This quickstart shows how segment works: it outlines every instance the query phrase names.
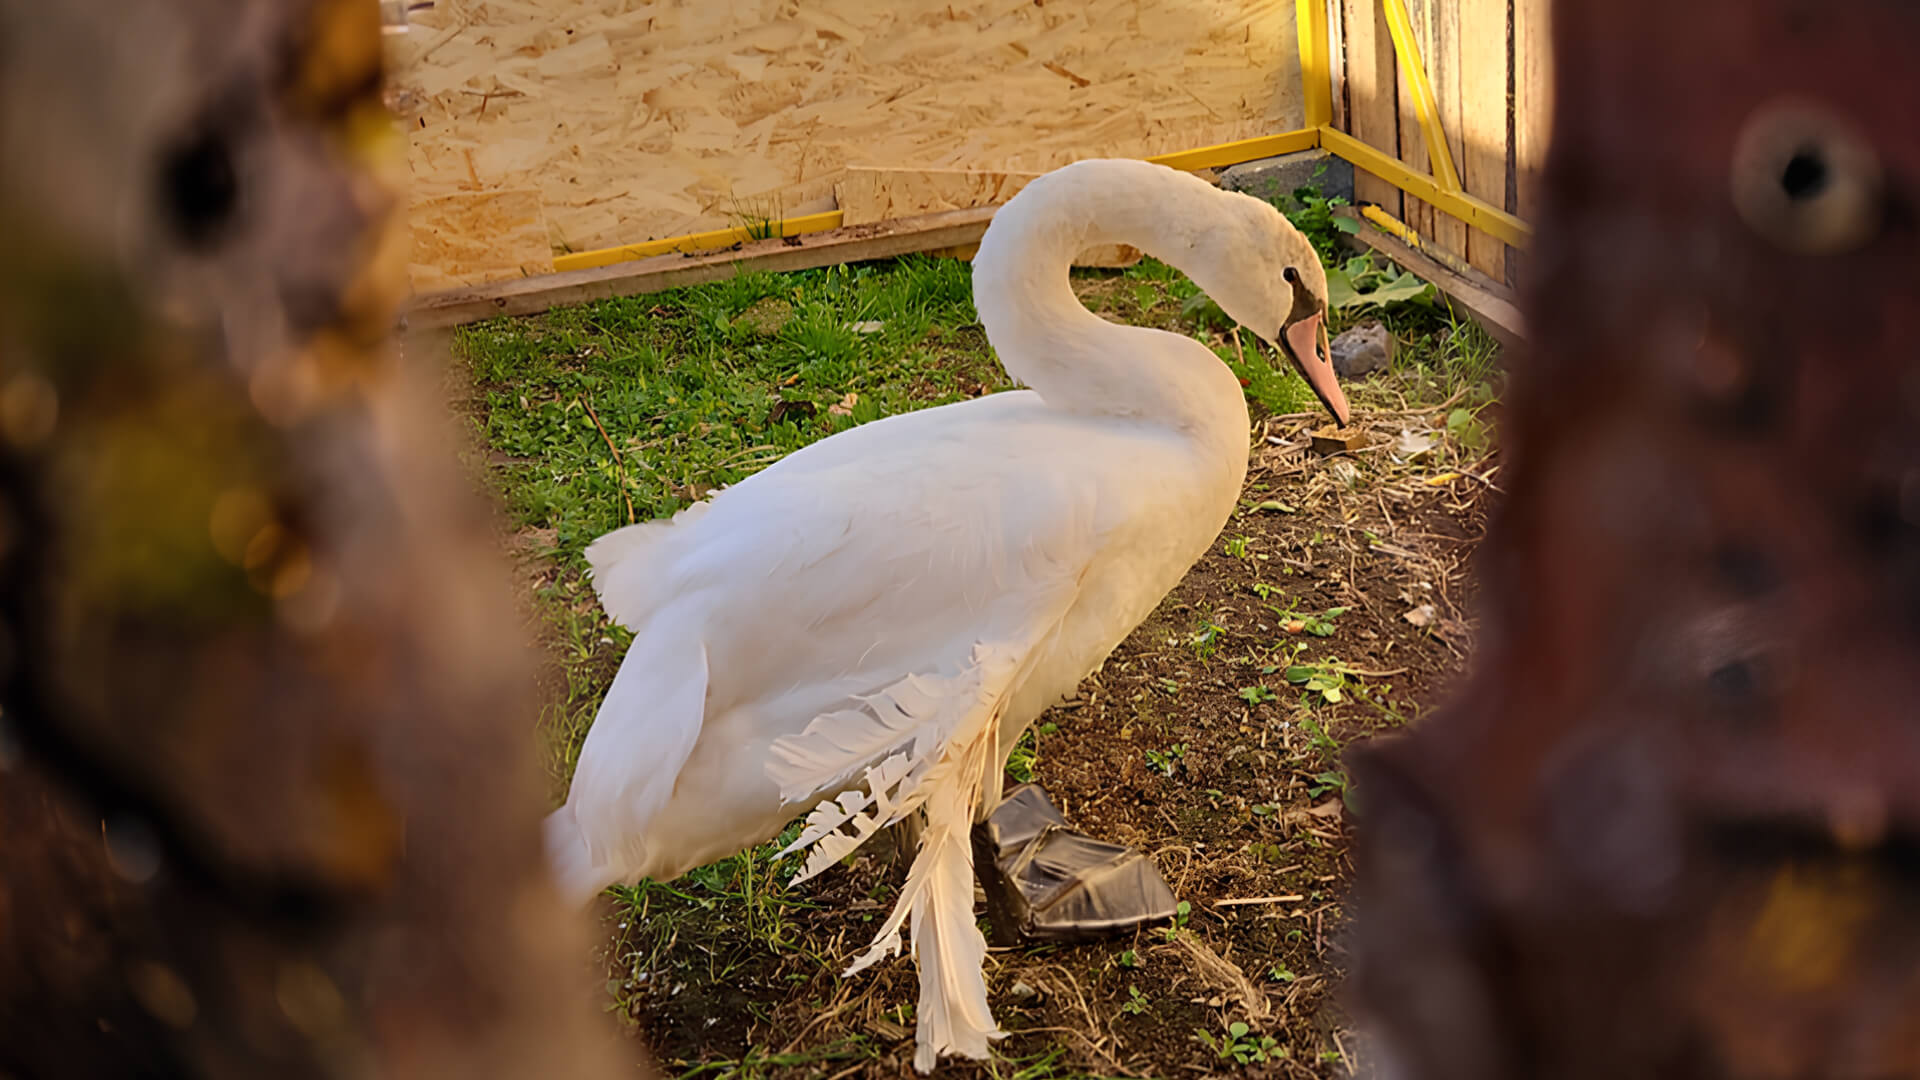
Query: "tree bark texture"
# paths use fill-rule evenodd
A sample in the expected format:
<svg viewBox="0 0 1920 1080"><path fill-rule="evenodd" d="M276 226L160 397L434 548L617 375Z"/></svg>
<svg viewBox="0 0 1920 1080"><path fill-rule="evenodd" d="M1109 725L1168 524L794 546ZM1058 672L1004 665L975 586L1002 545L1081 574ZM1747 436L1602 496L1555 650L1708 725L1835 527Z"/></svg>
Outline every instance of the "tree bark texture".
<svg viewBox="0 0 1920 1080"><path fill-rule="evenodd" d="M392 182L402 151L381 102L380 25L375 0L0 0L0 674L0 1073L13 1077L632 1077L638 1051L600 1022L587 921L563 907L544 877L538 830L547 795L535 764L531 669L490 512L458 465L432 373L409 375L396 362L390 329L404 286L404 230Z"/></svg>

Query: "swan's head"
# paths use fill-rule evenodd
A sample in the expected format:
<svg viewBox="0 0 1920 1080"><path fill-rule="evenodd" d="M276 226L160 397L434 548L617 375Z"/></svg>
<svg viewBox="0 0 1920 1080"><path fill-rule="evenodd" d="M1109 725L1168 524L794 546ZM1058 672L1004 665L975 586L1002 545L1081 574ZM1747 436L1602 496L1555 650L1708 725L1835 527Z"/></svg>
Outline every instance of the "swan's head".
<svg viewBox="0 0 1920 1080"><path fill-rule="evenodd" d="M1233 226L1218 231L1213 238L1226 249L1215 252L1225 280L1200 283L1227 314L1285 357L1339 424L1345 427L1351 410L1334 373L1325 325L1328 293L1325 270L1310 242L1271 204L1239 193L1222 192L1232 203Z"/></svg>

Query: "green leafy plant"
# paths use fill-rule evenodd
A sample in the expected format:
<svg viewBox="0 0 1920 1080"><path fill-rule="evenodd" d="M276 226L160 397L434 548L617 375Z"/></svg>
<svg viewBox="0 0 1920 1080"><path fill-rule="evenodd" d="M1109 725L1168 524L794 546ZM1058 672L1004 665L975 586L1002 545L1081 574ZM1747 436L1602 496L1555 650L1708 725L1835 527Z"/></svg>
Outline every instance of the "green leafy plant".
<svg viewBox="0 0 1920 1080"><path fill-rule="evenodd" d="M1346 607L1335 607L1318 614L1299 614L1290 609L1284 610L1270 605L1268 609L1281 619L1283 628L1290 633L1305 633L1318 637L1328 637L1334 633L1334 620L1348 611Z"/></svg>
<svg viewBox="0 0 1920 1080"><path fill-rule="evenodd" d="M1143 751L1147 762L1164 776L1170 777L1186 755L1187 747L1185 743L1175 743L1162 752L1150 749Z"/></svg>
<svg viewBox="0 0 1920 1080"><path fill-rule="evenodd" d="M1130 1015L1143 1015L1150 1009L1150 1000L1140 992L1136 986L1129 984L1129 999L1121 1004L1121 1012Z"/></svg>
<svg viewBox="0 0 1920 1080"><path fill-rule="evenodd" d="M1244 536L1236 536L1227 540L1223 545L1223 552L1232 558L1244 560L1249 557L1248 538Z"/></svg>
<svg viewBox="0 0 1920 1080"><path fill-rule="evenodd" d="M1449 436L1461 449L1476 457L1483 453L1487 447L1489 439L1486 427L1479 419L1477 410L1460 407L1449 412L1446 422L1446 429Z"/></svg>
<svg viewBox="0 0 1920 1080"><path fill-rule="evenodd" d="M1203 660L1210 659L1217 649L1225 629L1210 619L1204 619L1189 640L1197 658Z"/></svg>
<svg viewBox="0 0 1920 1080"><path fill-rule="evenodd" d="M1262 685L1242 687L1236 694L1250 705L1257 705L1272 701L1276 698L1272 690Z"/></svg>
<svg viewBox="0 0 1920 1080"><path fill-rule="evenodd" d="M1336 208L1348 205L1348 200L1342 196L1325 196L1315 184L1299 187L1278 205L1289 221L1309 239L1323 263L1330 265L1338 261L1341 251L1341 240L1346 235L1356 234L1359 230L1358 222L1349 217L1334 213ZM1316 180L1324 171L1324 167L1314 175Z"/></svg>
<svg viewBox="0 0 1920 1080"><path fill-rule="evenodd" d="M1242 1066L1267 1062L1284 1055L1273 1036L1255 1034L1245 1022L1233 1021L1228 1027L1224 1036L1217 1038L1203 1029L1195 1029L1197 1037L1223 1060L1230 1060Z"/></svg>
<svg viewBox="0 0 1920 1080"><path fill-rule="evenodd" d="M1300 686L1304 697L1311 703L1316 701L1327 704L1338 704L1345 700L1347 689L1347 678L1344 672L1336 666L1324 663L1289 666L1285 672L1285 677L1289 683Z"/></svg>
<svg viewBox="0 0 1920 1080"><path fill-rule="evenodd" d="M1433 285L1385 260L1376 260L1372 254L1353 256L1338 264L1330 263L1327 269L1329 307L1338 310L1356 310L1402 303L1416 303L1432 307L1436 293Z"/></svg>
<svg viewBox="0 0 1920 1080"><path fill-rule="evenodd" d="M1033 779L1034 769L1038 759L1038 753L1034 730L1030 729L1022 735L1009 755L1006 766L1006 773L1018 783L1028 783Z"/></svg>
<svg viewBox="0 0 1920 1080"><path fill-rule="evenodd" d="M1342 750L1340 742L1334 738L1323 728L1310 718L1304 717L1300 721L1301 728L1309 734L1310 744L1314 750L1328 760L1336 759Z"/></svg>
<svg viewBox="0 0 1920 1080"><path fill-rule="evenodd" d="M1168 942L1174 941L1182 930L1187 926L1191 912L1191 906L1188 901L1182 900L1177 902L1173 919L1169 925L1163 930L1164 939Z"/></svg>
<svg viewBox="0 0 1920 1080"><path fill-rule="evenodd" d="M1348 788L1348 780L1343 771L1327 771L1315 775L1308 789L1309 798L1318 798L1330 791L1337 791L1344 797Z"/></svg>
<svg viewBox="0 0 1920 1080"><path fill-rule="evenodd" d="M1196 292L1181 304L1181 315L1184 320L1203 330L1226 331L1234 325L1233 321L1205 292Z"/></svg>
<svg viewBox="0 0 1920 1080"><path fill-rule="evenodd" d="M1285 983L1290 983L1296 980L1297 976L1283 963L1270 967L1269 976L1274 981Z"/></svg>

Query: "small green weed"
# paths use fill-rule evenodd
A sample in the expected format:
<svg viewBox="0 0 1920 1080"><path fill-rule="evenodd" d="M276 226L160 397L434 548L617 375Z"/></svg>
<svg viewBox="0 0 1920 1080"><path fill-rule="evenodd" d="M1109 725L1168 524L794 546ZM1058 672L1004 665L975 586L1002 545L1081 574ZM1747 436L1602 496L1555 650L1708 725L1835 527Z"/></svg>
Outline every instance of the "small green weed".
<svg viewBox="0 0 1920 1080"><path fill-rule="evenodd" d="M1344 772L1336 771L1327 771L1315 775L1308 789L1308 797L1316 799L1330 791L1338 792L1344 798L1348 789L1348 780Z"/></svg>
<svg viewBox="0 0 1920 1080"><path fill-rule="evenodd" d="M1339 666L1326 663L1295 664L1286 668L1284 676L1288 682L1301 687L1304 698L1310 703L1338 704L1345 700L1347 692L1347 676Z"/></svg>
<svg viewBox="0 0 1920 1080"><path fill-rule="evenodd" d="M1334 620L1347 612L1346 607L1335 607L1318 614L1301 614L1269 605L1268 609L1281 619L1283 629L1289 633L1305 633L1318 637L1329 637L1335 632Z"/></svg>
<svg viewBox="0 0 1920 1080"><path fill-rule="evenodd" d="M1027 783L1032 781L1038 758L1038 753L1034 730L1030 728L1021 736L1010 754L1006 766L1006 773L1018 783Z"/></svg>
<svg viewBox="0 0 1920 1080"><path fill-rule="evenodd" d="M1182 900L1177 902L1174 917L1168 926L1162 930L1164 940L1170 943L1176 940L1181 932L1187 927L1191 913L1191 906L1188 901Z"/></svg>
<svg viewBox="0 0 1920 1080"><path fill-rule="evenodd" d="M1370 307L1385 307L1396 304L1413 303L1431 306L1435 303L1436 290L1433 285L1414 275L1401 270L1389 260L1367 253L1327 267L1328 305L1334 309L1352 311Z"/></svg>
<svg viewBox="0 0 1920 1080"><path fill-rule="evenodd" d="M1119 1006L1123 1013L1129 1015L1144 1015L1150 1008L1150 1000L1140 992L1136 986L1130 984L1128 988L1129 998Z"/></svg>
<svg viewBox="0 0 1920 1080"><path fill-rule="evenodd" d="M1224 1036L1217 1038L1203 1029L1195 1029L1197 1037L1223 1060L1230 1060L1242 1066L1263 1063L1285 1056L1272 1036L1253 1033L1245 1022L1233 1021L1228 1027Z"/></svg>
<svg viewBox="0 0 1920 1080"><path fill-rule="evenodd" d="M1187 753L1187 744L1177 742L1163 751L1148 749L1143 752L1148 764L1164 776L1171 777Z"/></svg>
<svg viewBox="0 0 1920 1080"><path fill-rule="evenodd" d="M1221 638L1226 629L1208 618L1203 620L1191 636L1189 643L1197 658L1203 661L1209 660L1218 649Z"/></svg>
<svg viewBox="0 0 1920 1080"><path fill-rule="evenodd" d="M1359 224L1351 218L1334 214L1333 209L1350 204L1344 196L1325 196L1316 185L1310 184L1296 189L1292 194L1276 203L1291 223L1309 239L1324 264L1332 265L1340 259L1343 237L1359 233ZM1323 167L1314 174L1315 181L1325 172Z"/></svg>

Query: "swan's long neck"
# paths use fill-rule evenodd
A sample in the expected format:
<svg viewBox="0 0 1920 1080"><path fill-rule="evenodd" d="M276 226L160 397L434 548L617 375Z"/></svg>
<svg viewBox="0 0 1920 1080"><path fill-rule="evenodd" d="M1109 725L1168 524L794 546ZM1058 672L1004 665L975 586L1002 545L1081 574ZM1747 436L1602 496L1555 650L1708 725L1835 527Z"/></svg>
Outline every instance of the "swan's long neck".
<svg viewBox="0 0 1920 1080"><path fill-rule="evenodd" d="M1219 192L1200 179L1142 161L1085 161L1037 179L997 214L974 259L974 298L985 332L1011 377L1040 393L1053 407L1079 412L1153 418L1185 430L1202 429L1244 441L1246 406L1237 380L1209 351L1178 335L1111 323L1089 312L1074 295L1068 273L1079 252L1096 245L1123 244L1137 248L1204 282L1219 268L1193 265L1202 249L1199 232L1219 219Z"/></svg>

